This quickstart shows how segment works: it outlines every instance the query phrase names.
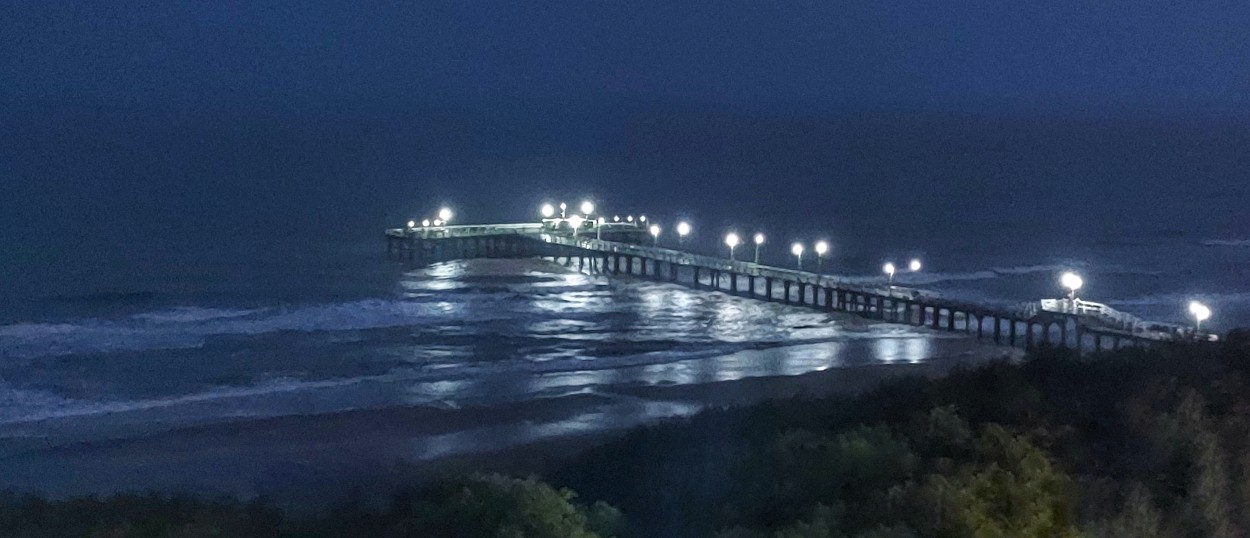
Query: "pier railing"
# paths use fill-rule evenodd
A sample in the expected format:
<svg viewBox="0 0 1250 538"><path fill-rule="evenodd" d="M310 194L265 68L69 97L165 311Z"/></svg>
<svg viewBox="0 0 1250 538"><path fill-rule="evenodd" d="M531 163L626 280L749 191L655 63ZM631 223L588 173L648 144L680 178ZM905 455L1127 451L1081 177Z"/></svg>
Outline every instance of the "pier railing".
<svg viewBox="0 0 1250 538"><path fill-rule="evenodd" d="M545 242L601 252L637 256L682 265L695 266L747 276L774 278L810 285L858 291L896 299L916 299L921 297L936 298L937 294L917 289L900 286L865 284L827 275L794 269L787 269L744 261L732 260L654 246L647 246L555 234L540 234L539 239Z"/></svg>
<svg viewBox="0 0 1250 538"><path fill-rule="evenodd" d="M1017 339L1017 324L1023 325L1025 342L1032 343L1036 327L1045 342L1056 328L1061 342L1066 342L1068 324L1075 324L1075 340L1082 345L1082 330L1094 339L1094 349L1101 349L1101 340L1110 338L1115 348L1123 341L1150 342L1213 339L1186 326L1148 321L1099 303L1072 299L1047 299L1014 305L976 303L942 296L935 292L861 278L850 278L692 253L687 251L645 244L646 231L635 225L627 230L583 228L576 232L538 223L395 228L387 230L388 254L393 251L410 260L425 256L444 259L467 256L534 256L563 257L566 263L575 258L598 271L614 265L613 273L619 272L624 260L625 274L632 274L636 260L644 276L649 263L657 273L661 264L668 264L670 279L677 281L679 267L691 267L694 285L700 286L700 271L706 270L712 286L721 290L722 277L727 277L731 292L738 293L740 278L747 278L747 294L756 297L755 278L764 278L765 297L772 297L772 283L781 282L786 302L790 302L791 285L797 284L798 304L870 313L882 319L911 320L938 328L943 321L947 330L956 330L956 319L963 321L963 330L975 330L979 339L989 326L995 342L1005 341L1013 346ZM823 304L816 295L824 293ZM605 240L595 236L602 231Z"/></svg>

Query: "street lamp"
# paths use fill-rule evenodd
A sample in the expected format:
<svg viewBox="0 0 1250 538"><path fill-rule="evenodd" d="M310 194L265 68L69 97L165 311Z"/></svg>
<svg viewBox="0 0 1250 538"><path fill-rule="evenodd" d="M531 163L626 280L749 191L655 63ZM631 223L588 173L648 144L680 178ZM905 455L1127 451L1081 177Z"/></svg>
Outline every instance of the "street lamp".
<svg viewBox="0 0 1250 538"><path fill-rule="evenodd" d="M658 237L661 231L660 226L653 224L649 227L650 234L653 235L653 246L658 246Z"/></svg>
<svg viewBox="0 0 1250 538"><path fill-rule="evenodd" d="M826 242L822 240L815 243L814 247L816 253L818 257L817 274L819 275L821 272L821 267L823 260L823 258L828 251L829 246Z"/></svg>
<svg viewBox="0 0 1250 538"><path fill-rule="evenodd" d="M883 265L883 271L887 276L889 285L892 286L892 280L896 272L896 268L893 263L888 262Z"/></svg>
<svg viewBox="0 0 1250 538"><path fill-rule="evenodd" d="M909 268L911 272L917 272L921 270L922 266L920 259L912 259L909 264Z"/></svg>
<svg viewBox="0 0 1250 538"><path fill-rule="evenodd" d="M602 239L602 230L606 220L605 218L601 216L597 219L597 223L595 228L596 230L596 239Z"/></svg>
<svg viewBox="0 0 1250 538"><path fill-rule="evenodd" d="M754 264L759 264L760 256L760 252L761 246L765 240L765 236L761 233L756 233L753 238L755 246L754 259Z"/></svg>
<svg viewBox="0 0 1250 538"><path fill-rule="evenodd" d="M628 215L625 220L629 223L633 223L634 222L634 218L632 215Z"/></svg>
<svg viewBox="0 0 1250 538"><path fill-rule="evenodd" d="M448 223L452 219L453 213L448 207L444 207L439 210L438 217L444 224Z"/></svg>
<svg viewBox="0 0 1250 538"><path fill-rule="evenodd" d="M794 256L796 256L797 266L799 270L802 270L802 255L804 251L804 247L800 242L796 242L792 244L791 251Z"/></svg>
<svg viewBox="0 0 1250 538"><path fill-rule="evenodd" d="M567 218L566 217L567 204L562 202L559 205L560 212L561 216L561 219Z"/></svg>
<svg viewBox="0 0 1250 538"><path fill-rule="evenodd" d="M555 208L550 204L543 204L540 210L540 212L543 218L549 218L553 217L555 212Z"/></svg>
<svg viewBox="0 0 1250 538"><path fill-rule="evenodd" d="M411 229L416 227L416 222L413 220L409 220L407 223L407 228Z"/></svg>
<svg viewBox="0 0 1250 538"><path fill-rule="evenodd" d="M1211 310L1205 305L1196 301L1191 301L1189 305L1189 312L1195 319L1195 334L1201 330L1201 323L1211 317Z"/></svg>
<svg viewBox="0 0 1250 538"><path fill-rule="evenodd" d="M725 244L729 247L730 251L730 255L729 257L732 262L734 259L734 251L735 247L739 244L740 240L739 236L735 233L731 233L727 234L725 238Z"/></svg>
<svg viewBox="0 0 1250 538"><path fill-rule="evenodd" d="M576 214L571 217L567 219L573 231L573 236L576 237L581 226L584 224L585 220L582 216Z"/></svg>
<svg viewBox="0 0 1250 538"><path fill-rule="evenodd" d="M682 221L677 224L677 232L679 236L679 243L684 245L685 237L691 233L691 226L688 222Z"/></svg>
<svg viewBox="0 0 1250 538"><path fill-rule="evenodd" d="M421 226L424 227L428 227L431 225L431 221L429 219L425 219L421 221Z"/></svg>
<svg viewBox="0 0 1250 538"><path fill-rule="evenodd" d="M619 215L615 215L613 219L614 222L620 222L621 220L621 219Z"/></svg>
<svg viewBox="0 0 1250 538"><path fill-rule="evenodd" d="M1072 272L1066 272L1061 275L1060 284L1069 290L1069 299L1075 302L1076 296L1076 291L1083 286L1083 279L1078 275Z"/></svg>
<svg viewBox="0 0 1250 538"><path fill-rule="evenodd" d="M646 223L647 221L647 217L644 215L640 215L639 220L642 223Z"/></svg>
<svg viewBox="0 0 1250 538"><path fill-rule="evenodd" d="M594 213L594 204L589 201L583 201L580 206L581 211L584 215L589 216Z"/></svg>

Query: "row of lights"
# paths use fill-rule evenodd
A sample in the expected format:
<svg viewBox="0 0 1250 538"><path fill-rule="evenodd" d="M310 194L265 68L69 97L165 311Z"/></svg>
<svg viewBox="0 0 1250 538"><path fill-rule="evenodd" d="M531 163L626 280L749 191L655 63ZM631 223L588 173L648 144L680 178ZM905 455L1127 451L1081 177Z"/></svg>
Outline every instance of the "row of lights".
<svg viewBox="0 0 1250 538"><path fill-rule="evenodd" d="M576 214L566 218L567 204L559 203L560 219L569 221L575 235L584 223L592 217L595 207L591 201L583 201L579 208L584 216ZM434 226L438 227L447 225L454 215L449 207L441 207L435 219L424 219L419 223L414 220L408 220L407 225L409 229ZM1069 290L1069 299L1075 302L1077 290L1083 286L1083 278L1073 272L1064 272L1060 278L1060 285ZM1212 313L1209 307L1197 301L1190 301L1189 306L1189 313L1195 320L1195 330L1200 330L1202 322L1210 318ZM734 231L725 235L724 243L729 247L729 259L735 260L735 248L741 244L741 239ZM814 243L814 249L817 255L817 272L820 273L820 265L829 249L828 242L821 240ZM806 247L800 242L796 242L791 245L791 253L795 256L798 269L802 270L802 257ZM685 221L679 221L676 227L680 242L684 244L685 239L692 231L691 225ZM764 233L757 233L752 237L755 246L754 263L759 263L760 249L765 241ZM883 265L882 270L891 286L897 269L893 262L888 262ZM541 215L546 219L554 218L556 207L551 204L544 204L540 209ZM653 237L653 244L658 245L658 239L662 230L660 226L654 223L649 226L648 231ZM911 272L919 272L923 265L919 259L912 259L907 266ZM639 223L644 224L648 221L644 214L638 218ZM628 215L625 222L634 223L634 216ZM605 218L599 217L598 224L605 224ZM615 215L614 222L621 222L621 217Z"/></svg>
<svg viewBox="0 0 1250 538"><path fill-rule="evenodd" d="M556 217L557 206L546 202L541 206L539 212L544 220L568 221L575 237L586 221L597 222L596 234L601 237L602 225L607 223L606 217L600 216L596 219L593 215L595 210L595 204L590 201L583 201L580 205L580 214L568 215L568 205L562 202L558 206L560 217ZM658 244L659 227L653 224L649 229ZM637 225L644 225L648 222L646 215L640 215L637 219ZM627 215L624 221L630 224L635 224L635 216ZM613 217L613 223L622 223L622 218L618 215Z"/></svg>
<svg viewBox="0 0 1250 538"><path fill-rule="evenodd" d="M453 216L452 211L447 207L442 207L438 212L437 216L434 220L428 219L424 219L418 223L415 219L407 221L407 227L411 230L419 226L425 228L433 226L440 227L449 224Z"/></svg>

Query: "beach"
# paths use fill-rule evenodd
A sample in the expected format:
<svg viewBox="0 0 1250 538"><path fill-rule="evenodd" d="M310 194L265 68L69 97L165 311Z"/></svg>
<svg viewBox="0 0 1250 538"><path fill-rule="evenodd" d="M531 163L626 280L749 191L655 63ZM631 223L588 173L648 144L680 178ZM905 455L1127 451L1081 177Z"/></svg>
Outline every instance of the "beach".
<svg viewBox="0 0 1250 538"><path fill-rule="evenodd" d="M731 380L683 384L624 383L557 397L537 399L504 406L472 406L456 409L421 406L402 406L227 421L123 437L86 439L58 438L55 431L68 425L54 421L30 425L25 438L4 440L0 467L4 485L21 491L39 491L56 497L145 490L252 498L263 496L291 509L318 509L354 496L381 498L394 490L442 474L483 470L517 474L543 473L574 457L580 450L602 443L630 428L683 417L710 407L750 404L771 398L853 393L872 388L884 380L909 375L936 377L957 366L977 364L994 358L1019 356L1013 350L960 343L949 347L958 353L919 361L831 368L794 375L745 377Z"/></svg>

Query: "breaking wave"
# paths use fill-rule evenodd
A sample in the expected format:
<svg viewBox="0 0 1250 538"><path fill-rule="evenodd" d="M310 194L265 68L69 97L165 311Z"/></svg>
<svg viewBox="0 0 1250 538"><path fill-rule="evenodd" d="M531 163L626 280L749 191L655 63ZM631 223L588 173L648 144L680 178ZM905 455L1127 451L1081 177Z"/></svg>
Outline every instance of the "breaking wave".
<svg viewBox="0 0 1250 538"><path fill-rule="evenodd" d="M89 353L202 347L208 337L232 335L253 335L283 331L311 332L360 330L401 326L459 319L457 304L374 299L349 302L311 305L289 308L272 308L245 310L187 307L143 313L119 320L90 319L56 323L22 323L0 326L0 358L27 358Z"/></svg>
<svg viewBox="0 0 1250 538"><path fill-rule="evenodd" d="M1241 247L1250 247L1250 239L1210 239L1202 241L1203 246Z"/></svg>

